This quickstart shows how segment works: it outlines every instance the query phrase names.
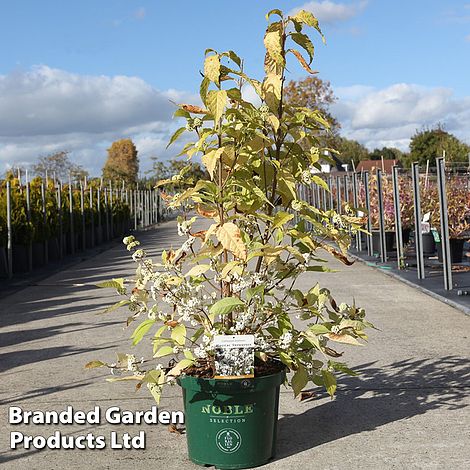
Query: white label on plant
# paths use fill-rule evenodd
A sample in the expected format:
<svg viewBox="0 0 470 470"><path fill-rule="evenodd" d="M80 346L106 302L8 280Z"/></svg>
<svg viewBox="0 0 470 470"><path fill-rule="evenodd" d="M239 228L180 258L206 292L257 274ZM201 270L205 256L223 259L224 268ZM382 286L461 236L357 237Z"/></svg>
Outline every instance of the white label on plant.
<svg viewBox="0 0 470 470"><path fill-rule="evenodd" d="M227 378L254 377L254 335L215 335L213 341L215 352L215 358L216 378Z"/></svg>
<svg viewBox="0 0 470 470"><path fill-rule="evenodd" d="M430 224L429 222L421 222L421 232L424 233L429 233L431 229Z"/></svg>
<svg viewBox="0 0 470 470"><path fill-rule="evenodd" d="M214 338L214 347L231 348L254 347L254 335L215 335Z"/></svg>

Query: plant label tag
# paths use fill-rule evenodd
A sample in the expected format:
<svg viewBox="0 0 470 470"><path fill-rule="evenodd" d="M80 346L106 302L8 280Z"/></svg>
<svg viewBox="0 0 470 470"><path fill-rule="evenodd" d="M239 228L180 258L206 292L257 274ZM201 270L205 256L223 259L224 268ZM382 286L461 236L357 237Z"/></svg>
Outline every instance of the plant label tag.
<svg viewBox="0 0 470 470"><path fill-rule="evenodd" d="M439 233L438 232L438 231L433 229L432 231L431 229L431 232L433 236L434 240L436 243L440 243L441 242Z"/></svg>
<svg viewBox="0 0 470 470"><path fill-rule="evenodd" d="M215 378L254 378L254 335L215 335L213 341L215 352Z"/></svg>

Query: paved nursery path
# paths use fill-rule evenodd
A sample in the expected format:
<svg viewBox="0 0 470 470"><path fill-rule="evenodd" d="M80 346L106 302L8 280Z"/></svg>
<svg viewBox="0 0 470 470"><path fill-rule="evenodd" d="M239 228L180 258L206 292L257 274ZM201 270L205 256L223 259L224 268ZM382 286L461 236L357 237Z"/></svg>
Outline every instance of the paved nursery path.
<svg viewBox="0 0 470 470"><path fill-rule="evenodd" d="M342 272L310 276L302 282L310 284L318 277L343 300L355 298L357 303L366 307L370 318L381 331L371 332L369 346L361 348L348 348L345 360L362 372L361 376L342 379L337 400L331 401L321 392L314 401L297 402L289 391L282 389L277 460L262 468L275 469L297 468L302 469L470 469L469 425L470 421L470 317L358 262L349 268L338 266ZM0 426L0 467L7 469L136 469L163 468L167 470L199 468L187 461L185 437L169 432L164 425L108 425L93 426L65 425L7 425L7 415L9 406L20 406L26 410L61 410L68 405L87 411L98 405L103 409L116 405L129 410L146 409L152 404L145 391L134 393L129 384L110 384L104 381L106 374L100 370L84 371L83 364L97 357L113 361L114 351L128 351L128 331L122 329L123 315L116 313L105 316L95 315L114 298L112 292L92 287L98 281L132 273L133 263L121 245L0 300ZM9 431L49 435L57 429L67 435L94 433L109 436L111 431L136 433L141 429L146 430L147 446L146 450L9 450ZM154 231L142 234L141 239L157 253L175 240L175 223L167 222ZM163 406L170 410L181 410L180 390L176 387L163 398Z"/></svg>

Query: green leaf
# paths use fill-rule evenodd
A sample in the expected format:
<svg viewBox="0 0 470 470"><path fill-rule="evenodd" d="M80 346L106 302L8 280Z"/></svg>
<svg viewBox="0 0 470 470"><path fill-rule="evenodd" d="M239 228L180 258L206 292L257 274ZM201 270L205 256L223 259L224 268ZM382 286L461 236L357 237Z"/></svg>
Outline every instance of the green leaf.
<svg viewBox="0 0 470 470"><path fill-rule="evenodd" d="M210 309L208 313L215 315L224 315L229 313L235 309L236 307L244 305L244 302L238 298L234 297L226 297L213 304Z"/></svg>
<svg viewBox="0 0 470 470"><path fill-rule="evenodd" d="M310 60L309 62L310 64L313 59L314 53L314 46L313 44L307 35L300 33L291 33L291 38L307 52Z"/></svg>
<svg viewBox="0 0 470 470"><path fill-rule="evenodd" d="M96 360L88 362L85 366L85 369L89 369L102 367L107 365L107 364L101 361Z"/></svg>
<svg viewBox="0 0 470 470"><path fill-rule="evenodd" d="M154 384L158 383L160 377L162 373L162 370L154 370L156 369L146 372L144 377L142 380L143 383Z"/></svg>
<svg viewBox="0 0 470 470"><path fill-rule="evenodd" d="M227 92L224 90L210 90L207 95L207 100L206 104L214 118L215 123L218 123L222 116L227 102Z"/></svg>
<svg viewBox="0 0 470 470"><path fill-rule="evenodd" d="M113 278L113 279L96 284L96 287L104 288L108 288L123 289L124 287L124 279L122 278Z"/></svg>
<svg viewBox="0 0 470 470"><path fill-rule="evenodd" d="M317 19L311 12L305 10L301 10L293 16L292 15L291 19L297 22L305 24L316 29L320 34L322 38L323 43L327 42L326 41L324 36L319 26L319 23Z"/></svg>
<svg viewBox="0 0 470 470"><path fill-rule="evenodd" d="M180 324L171 330L171 338L177 343L181 346L185 344L186 338L186 328L184 324Z"/></svg>
<svg viewBox="0 0 470 470"><path fill-rule="evenodd" d="M203 103L207 106L206 102L208 90L210 84L210 80L206 77L205 76L201 82L200 89L200 96Z"/></svg>
<svg viewBox="0 0 470 470"><path fill-rule="evenodd" d="M131 303L129 300L125 299L123 299L107 308L101 312L96 313L99 314L104 314L109 313L119 308L129 304Z"/></svg>
<svg viewBox="0 0 470 470"><path fill-rule="evenodd" d="M148 320L143 321L135 330L131 336L131 339L133 339L133 343L132 343L134 346L138 344L156 321L157 320L150 319L146 319Z"/></svg>
<svg viewBox="0 0 470 470"><path fill-rule="evenodd" d="M272 229L275 229L281 227L288 222L294 218L294 215L286 212L280 211L278 212L277 212L274 218L272 226Z"/></svg>
<svg viewBox="0 0 470 470"><path fill-rule="evenodd" d="M229 58L236 64L240 67L241 65L241 60L239 56L233 51L228 51Z"/></svg>
<svg viewBox="0 0 470 470"><path fill-rule="evenodd" d="M283 352L279 352L279 358L283 364L290 368L293 366L293 361L291 357L287 354Z"/></svg>
<svg viewBox="0 0 470 470"><path fill-rule="evenodd" d="M186 276L193 277L197 277L206 272L210 269L210 265L205 264L202 264L194 266L186 273Z"/></svg>
<svg viewBox="0 0 470 470"><path fill-rule="evenodd" d="M295 396L299 395L302 390L307 384L309 380L308 374L306 369L303 365L299 365L298 369L297 370L294 374L292 378L291 384L294 392L294 396Z"/></svg>
<svg viewBox="0 0 470 470"><path fill-rule="evenodd" d="M174 117L179 117L190 118L191 116L189 112L181 108L179 108L174 112L173 117L176 118Z"/></svg>
<svg viewBox="0 0 470 470"><path fill-rule="evenodd" d="M183 353L186 359L191 359L189 360L195 361L195 357L191 351L189 350L185 350Z"/></svg>
<svg viewBox="0 0 470 470"><path fill-rule="evenodd" d="M329 395L332 397L334 396L337 386L336 378L335 377L330 371L326 370L322 370L321 372L323 377L324 385Z"/></svg>
<svg viewBox="0 0 470 470"><path fill-rule="evenodd" d="M267 13L266 16L266 20L270 21L269 20L270 16L274 14L277 15L282 18L283 16L283 12L281 10L277 9L273 9Z"/></svg>
<svg viewBox="0 0 470 470"><path fill-rule="evenodd" d="M169 346L163 346L155 353L153 357L157 358L173 354L173 347Z"/></svg>
<svg viewBox="0 0 470 470"><path fill-rule="evenodd" d="M331 331L325 326L320 324L316 324L309 327L309 331L317 335L329 333Z"/></svg>
<svg viewBox="0 0 470 470"><path fill-rule="evenodd" d="M336 370L344 373L351 376L356 376L359 374L349 368L348 368L346 364L333 361L330 360L328 363L332 368Z"/></svg>
<svg viewBox="0 0 470 470"><path fill-rule="evenodd" d="M194 361L190 359L183 359L177 363L168 373L167 375L170 375L174 377L179 376L183 370L187 368L192 365L193 365Z"/></svg>
<svg viewBox="0 0 470 470"><path fill-rule="evenodd" d="M186 129L185 127L182 127L175 131L175 132L171 137L169 142L166 147L167 148L175 142L183 133Z"/></svg>

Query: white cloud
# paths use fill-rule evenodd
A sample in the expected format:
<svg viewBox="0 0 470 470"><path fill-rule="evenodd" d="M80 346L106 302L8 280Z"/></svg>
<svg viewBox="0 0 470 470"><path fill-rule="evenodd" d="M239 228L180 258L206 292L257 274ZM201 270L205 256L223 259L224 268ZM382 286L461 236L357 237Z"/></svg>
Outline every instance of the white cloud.
<svg viewBox="0 0 470 470"><path fill-rule="evenodd" d="M331 24L348 20L355 16L359 13L367 6L368 2L367 0L363 0L355 3L341 3L328 0L324 0L322 1L311 1L306 3L301 6L297 7L290 12L290 15L300 10L306 10L312 12L318 19L320 23Z"/></svg>
<svg viewBox="0 0 470 470"><path fill-rule="evenodd" d="M335 89L339 99L332 107L332 111L342 124L344 136L357 140L371 148L386 146L395 146L406 151L413 132L427 126L431 127L439 123L443 124L446 130L453 133L465 141L470 143L470 97L456 98L450 88L429 88L417 85L401 83L379 90L369 87L357 85Z"/></svg>
<svg viewBox="0 0 470 470"><path fill-rule="evenodd" d="M191 102L195 100L194 96L175 90L160 91L153 88L140 78L124 76L85 76L43 66L39 66L27 71L16 71L6 75L0 75L0 173L7 167L35 161L38 156L61 150L70 150L72 158L95 173L99 173L106 157L106 149L115 139L130 137L142 143L142 149L137 144L142 163L152 154L169 155L164 148L169 137L177 124L171 119L175 108L170 100L177 102Z"/></svg>
<svg viewBox="0 0 470 470"><path fill-rule="evenodd" d="M465 40L466 42L470 42L470 34L466 36L465 35Z"/></svg>

